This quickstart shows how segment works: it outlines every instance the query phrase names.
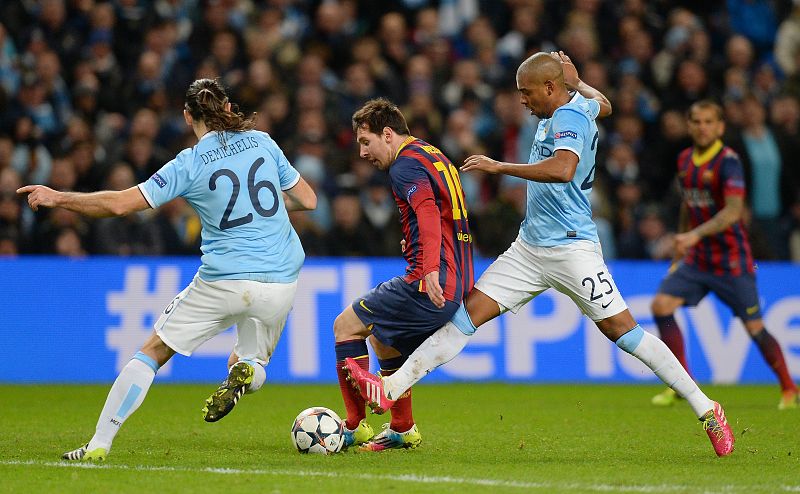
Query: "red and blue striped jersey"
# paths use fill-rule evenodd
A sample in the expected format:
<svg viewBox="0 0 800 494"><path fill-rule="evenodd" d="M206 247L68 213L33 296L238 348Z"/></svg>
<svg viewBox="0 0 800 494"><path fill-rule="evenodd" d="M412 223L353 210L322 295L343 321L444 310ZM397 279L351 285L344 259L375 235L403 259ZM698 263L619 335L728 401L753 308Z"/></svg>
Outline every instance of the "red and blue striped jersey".
<svg viewBox="0 0 800 494"><path fill-rule="evenodd" d="M439 270L439 281L447 300L461 303L472 288L474 281L472 241L461 183L457 169L439 149L423 141L410 136L401 146L389 170L394 197L399 208L401 225L406 245L404 256L408 264L404 278L408 284L416 284L419 291L425 291L424 276L433 271Z"/></svg>
<svg viewBox="0 0 800 494"><path fill-rule="evenodd" d="M745 196L745 187L742 163L734 150L720 143L718 151L710 156L704 161L696 161L691 147L680 153L678 160L678 177L683 199L688 215L689 230L709 220L724 207L726 196ZM751 251L744 224L739 220L720 233L704 237L688 251L684 262L695 266L699 269L717 275L731 274L737 276L746 273L755 273Z"/></svg>

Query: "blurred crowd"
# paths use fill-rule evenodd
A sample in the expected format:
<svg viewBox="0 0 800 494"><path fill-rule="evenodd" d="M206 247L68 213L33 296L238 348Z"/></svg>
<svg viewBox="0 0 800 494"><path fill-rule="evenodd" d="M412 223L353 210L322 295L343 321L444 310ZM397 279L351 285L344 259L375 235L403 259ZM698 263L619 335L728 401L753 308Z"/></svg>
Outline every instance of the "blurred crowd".
<svg viewBox="0 0 800 494"><path fill-rule="evenodd" d="M674 182L677 154L689 144L684 112L691 102L710 97L724 104L727 126L725 142L737 150L745 164L749 207L746 217L756 258L800 260L800 115L800 2L757 0L698 1L634 0L363 0L1 0L0 5L0 254L113 255L181 255L199 253L201 225L189 206L179 199L157 210L120 218L91 220L62 209L31 212L13 191L24 183L46 184L60 190L125 189L145 180L180 150L197 141L181 116L187 84L199 77L219 77L243 113L258 112L257 128L270 133L319 196L318 209L291 217L308 255L395 256L401 252L397 212L386 175L358 157L350 121L351 114L367 99L384 95L401 106L414 135L439 147L456 164L479 152L504 161L527 162L536 121L520 104L514 78L517 65L532 52L562 49L573 59L583 80L608 95L615 113L602 121L593 197L595 216L606 258L669 259L680 205ZM479 255L490 257L501 253L514 239L525 210L525 181L463 173L461 177Z"/></svg>

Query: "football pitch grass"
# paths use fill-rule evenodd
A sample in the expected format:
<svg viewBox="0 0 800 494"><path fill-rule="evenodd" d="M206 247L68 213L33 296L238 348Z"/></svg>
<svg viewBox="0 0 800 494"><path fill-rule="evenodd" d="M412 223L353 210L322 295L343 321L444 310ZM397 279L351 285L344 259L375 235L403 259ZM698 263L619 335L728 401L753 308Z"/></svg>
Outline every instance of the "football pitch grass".
<svg viewBox="0 0 800 494"><path fill-rule="evenodd" d="M705 387L708 395L722 402L738 440L733 456L717 459L700 424L684 401L668 409L652 407L648 399L662 388L649 386L466 384L417 386L414 391L415 418L424 439L419 449L366 453L350 451L331 456L301 455L295 451L288 434L295 415L308 406L328 406L344 416L338 385L266 385L259 393L245 396L230 415L214 425L203 422L200 409L215 385L176 385L155 383L141 408L125 423L106 462L98 466L60 461L60 454L89 440L108 389L107 385L0 386L4 398L0 418L0 492L143 493L200 492L335 493L492 492L755 493L800 492L800 410L777 411L778 386ZM368 420L378 432L386 416L368 415Z"/></svg>

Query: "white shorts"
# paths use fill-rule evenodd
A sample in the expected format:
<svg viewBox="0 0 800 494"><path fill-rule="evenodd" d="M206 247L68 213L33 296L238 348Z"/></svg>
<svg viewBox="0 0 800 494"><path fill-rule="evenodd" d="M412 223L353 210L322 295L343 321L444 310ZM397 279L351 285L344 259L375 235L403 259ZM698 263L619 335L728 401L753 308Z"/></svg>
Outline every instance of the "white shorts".
<svg viewBox="0 0 800 494"><path fill-rule="evenodd" d="M509 310L515 313L528 302L549 288L553 288L571 298L586 316L597 322L624 311L627 307L604 261L600 244L586 240L580 240L566 245L551 247L541 247L533 246L517 238L507 250L495 260L476 282L475 287L496 301L503 311Z"/></svg>
<svg viewBox="0 0 800 494"><path fill-rule="evenodd" d="M265 283L249 280L229 280L205 281L196 275L193 280L164 310L154 326L156 333L166 345L178 353L188 356L202 344L231 326L236 325L237 341L233 351L241 358L267 364L278 342L293 304L297 283Z"/></svg>

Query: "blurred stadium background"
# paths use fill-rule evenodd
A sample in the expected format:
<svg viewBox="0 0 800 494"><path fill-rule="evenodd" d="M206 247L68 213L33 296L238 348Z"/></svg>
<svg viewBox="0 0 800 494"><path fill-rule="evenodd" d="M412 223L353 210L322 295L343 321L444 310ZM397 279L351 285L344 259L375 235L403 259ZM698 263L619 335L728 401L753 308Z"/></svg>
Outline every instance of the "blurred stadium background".
<svg viewBox="0 0 800 494"><path fill-rule="evenodd" d="M144 338L158 313L190 279L198 265L199 221L179 199L156 211L117 219L89 220L64 210L30 211L14 190L24 183L42 183L64 190L124 189L142 181L196 139L182 121L183 95L191 79L218 76L244 112L258 112L258 128L270 133L320 197L318 210L291 217L308 255L295 310L268 373L276 381L334 381L331 323L342 306L380 280L401 272L397 212L385 176L357 157L350 122L351 113L370 97L385 96L400 104L415 135L439 146L457 164L473 152L524 163L537 121L519 103L514 77L517 64L533 51L562 49L573 58L583 79L609 96L614 106L613 117L598 122L601 134L593 201L604 252L636 317L654 331L647 307L671 254L671 239L677 225L678 197L673 182L677 153L689 144L683 113L691 102L708 96L723 103L727 121L725 141L739 152L747 167L750 228L767 326L782 343L795 380L800 374L800 167L800 1L400 0L260 0L3 0L0 5L0 292L4 326L0 342L0 381L110 382ZM516 317L504 318L480 331L466 352L434 379L636 382L651 376L612 347L566 300L549 292ZM729 311L712 299L683 315L693 370L701 381L772 383L772 376ZM525 187L521 180L462 174L478 255L491 260L512 242L524 213ZM178 358L158 379L208 382L219 378L232 343L230 332L213 341L193 360ZM21 347L40 372L21 371L17 363Z"/></svg>

